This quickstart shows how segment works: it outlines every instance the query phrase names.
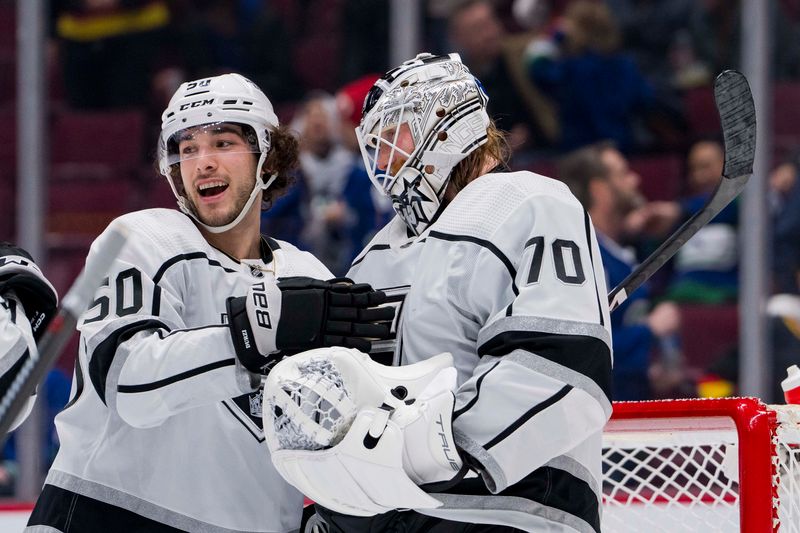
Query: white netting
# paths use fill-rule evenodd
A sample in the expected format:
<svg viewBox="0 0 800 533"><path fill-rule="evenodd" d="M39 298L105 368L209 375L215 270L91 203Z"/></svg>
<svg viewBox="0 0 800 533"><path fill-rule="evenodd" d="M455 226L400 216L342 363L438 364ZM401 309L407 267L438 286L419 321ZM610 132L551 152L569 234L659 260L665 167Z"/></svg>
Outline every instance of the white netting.
<svg viewBox="0 0 800 533"><path fill-rule="evenodd" d="M748 427L737 428L733 419L722 416L612 420L604 432L603 463L603 511L602 524L604 533L639 532L657 533L700 532L777 531L781 533L800 533L800 415L797 407L763 406L776 415L776 422L763 434L751 434ZM765 439L766 449L773 449L772 501L771 524L740 524L740 506L752 506L759 502L742 501L739 476L740 458L739 431L744 439ZM750 494L761 489L748 485ZM740 481L749 484L748 478Z"/></svg>
<svg viewBox="0 0 800 533"><path fill-rule="evenodd" d="M795 533L800 531L800 414L795 406L773 406L777 413L778 425L774 438L776 454L773 459L776 467L774 484L777 488L777 496L778 500L777 513L781 532L788 531Z"/></svg>
<svg viewBox="0 0 800 533"><path fill-rule="evenodd" d="M342 405L348 406L352 404L346 401L347 395L343 380L336 366L325 358L315 358L298 365L299 376L281 381L280 386L297 409L290 404L283 403L273 395L265 397L275 435L281 449L302 450L318 450L335 445L342 437L351 424L354 412L342 413ZM311 421L311 425L300 420Z"/></svg>

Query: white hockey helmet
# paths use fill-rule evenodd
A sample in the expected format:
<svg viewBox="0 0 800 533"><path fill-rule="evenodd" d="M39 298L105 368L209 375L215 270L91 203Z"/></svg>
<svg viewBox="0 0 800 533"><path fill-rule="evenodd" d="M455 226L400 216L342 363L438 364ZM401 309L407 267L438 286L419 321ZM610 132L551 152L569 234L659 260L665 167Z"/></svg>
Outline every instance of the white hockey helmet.
<svg viewBox="0 0 800 533"><path fill-rule="evenodd" d="M453 168L469 154L487 141L487 129L490 123L486 109L488 98L480 83L462 62L458 54L438 56L422 53L387 73L375 83L365 99L362 120L356 132L364 161L371 180L381 193L391 198L395 210L414 234L419 235L435 220L441 208L442 199ZM402 124L407 125L413 139L413 150L409 153L397 146ZM379 168L379 157L384 163L385 168Z"/></svg>
<svg viewBox="0 0 800 533"><path fill-rule="evenodd" d="M249 210L259 191L267 189L277 176L272 176L265 180L262 175L263 166L271 146L270 131L279 125L278 119L268 98L252 81L238 74L232 73L183 83L174 94L162 116L162 126L158 150L159 170L166 178L177 200L180 210L197 221L203 227L213 233L221 233L237 225ZM259 154L254 187L248 201L236 218L224 226L209 226L201 222L184 195L180 177L173 176L172 169L186 157L178 153L177 147L183 131L206 127L213 128L224 123L242 125L253 154Z"/></svg>

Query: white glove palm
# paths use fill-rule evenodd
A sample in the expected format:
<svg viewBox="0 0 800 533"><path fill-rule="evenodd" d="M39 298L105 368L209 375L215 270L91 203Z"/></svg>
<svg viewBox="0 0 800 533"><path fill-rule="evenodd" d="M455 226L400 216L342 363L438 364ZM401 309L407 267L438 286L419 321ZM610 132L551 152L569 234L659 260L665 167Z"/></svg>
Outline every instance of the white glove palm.
<svg viewBox="0 0 800 533"><path fill-rule="evenodd" d="M413 404L397 408L389 419L394 422L402 429L404 442L403 453L403 467L412 481L419 485L448 481L458 474L463 464L455 446L452 428L452 417L455 398L453 391L456 387L457 372L454 367L442 369L431 383L423 391Z"/></svg>

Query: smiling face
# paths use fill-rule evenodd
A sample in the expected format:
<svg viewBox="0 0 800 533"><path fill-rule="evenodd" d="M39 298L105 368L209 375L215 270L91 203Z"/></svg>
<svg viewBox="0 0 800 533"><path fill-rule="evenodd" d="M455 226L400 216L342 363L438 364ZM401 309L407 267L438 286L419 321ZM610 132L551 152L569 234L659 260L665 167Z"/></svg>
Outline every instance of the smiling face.
<svg viewBox="0 0 800 533"><path fill-rule="evenodd" d="M242 127L234 124L223 123L209 126L193 128L181 132L178 142L179 167L187 202L201 222L210 226L221 226L229 223L236 218L245 206L254 187L257 162L257 153L251 144L246 139ZM252 205L259 206L258 201Z"/></svg>

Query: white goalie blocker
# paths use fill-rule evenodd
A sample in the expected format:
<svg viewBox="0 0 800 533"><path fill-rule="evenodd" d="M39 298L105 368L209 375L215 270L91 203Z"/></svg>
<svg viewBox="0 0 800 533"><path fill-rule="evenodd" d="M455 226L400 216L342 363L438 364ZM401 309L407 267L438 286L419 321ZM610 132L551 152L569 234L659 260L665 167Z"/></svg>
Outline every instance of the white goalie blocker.
<svg viewBox="0 0 800 533"><path fill-rule="evenodd" d="M399 367L388 367L372 361L368 355L353 349L335 347L312 350L289 357L278 363L268 375L264 388L264 432L274 466L287 481L317 503L334 511L357 516L369 516L400 508L419 509L439 507L441 503L418 486L452 479L461 471L462 463L454 445L451 424L457 375L450 353L444 353L416 364Z"/></svg>

